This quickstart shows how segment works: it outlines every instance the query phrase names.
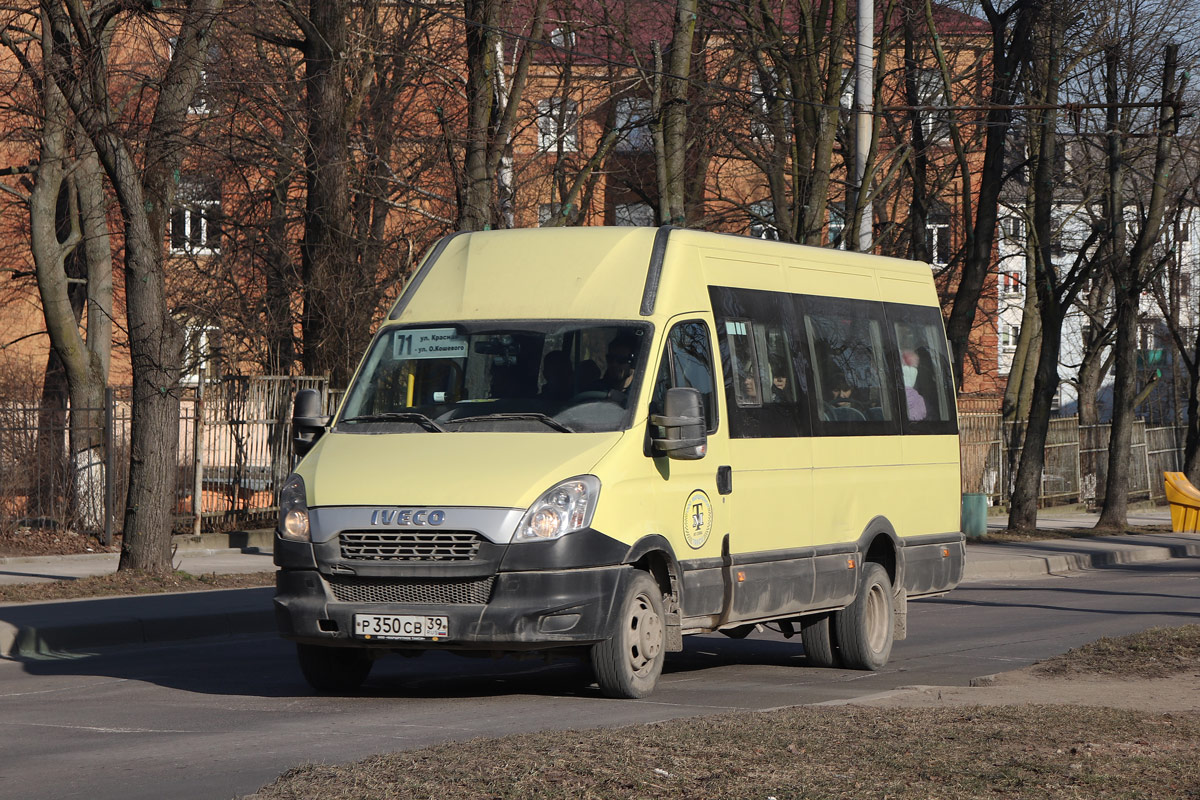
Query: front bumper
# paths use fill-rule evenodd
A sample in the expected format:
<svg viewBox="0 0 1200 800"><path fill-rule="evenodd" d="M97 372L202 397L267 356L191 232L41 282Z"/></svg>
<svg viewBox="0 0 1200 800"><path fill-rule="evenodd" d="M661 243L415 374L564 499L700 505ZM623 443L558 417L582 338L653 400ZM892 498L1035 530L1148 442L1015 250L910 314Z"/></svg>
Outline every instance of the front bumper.
<svg viewBox="0 0 1200 800"><path fill-rule="evenodd" d="M485 603L346 602L335 596L332 582L340 579L312 569L280 569L274 603L280 634L285 638L309 644L397 649L431 649L508 651L544 649L592 644L608 637L616 598L620 598L631 569L622 565L541 571L497 572L490 580L490 592ZM440 615L449 618L449 637L437 642L354 638L352 621L356 613L422 615Z"/></svg>

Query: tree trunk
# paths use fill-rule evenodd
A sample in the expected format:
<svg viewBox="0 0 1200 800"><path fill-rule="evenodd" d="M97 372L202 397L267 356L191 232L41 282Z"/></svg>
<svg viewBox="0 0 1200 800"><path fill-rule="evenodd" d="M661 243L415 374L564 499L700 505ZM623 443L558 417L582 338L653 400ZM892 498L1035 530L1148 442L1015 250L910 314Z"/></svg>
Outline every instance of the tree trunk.
<svg viewBox="0 0 1200 800"><path fill-rule="evenodd" d="M1113 345L1115 360L1113 392L1113 413L1106 473L1104 504L1096 527L1100 529L1123 529L1127 523L1128 496L1134 411L1133 400L1136 393L1136 360L1139 293L1122 286L1118 281L1116 303L1116 335Z"/></svg>
<svg viewBox="0 0 1200 800"><path fill-rule="evenodd" d="M339 333L357 321L346 318L344 298L358 290L353 281L355 255L350 235L351 230L347 104L347 17L350 7L347 0L310 0L307 19L309 24L304 43L306 122L305 153L306 197L301 255L304 298L302 316L303 355L306 372L311 375L329 375L334 385L345 385L351 368L338 345Z"/></svg>
<svg viewBox="0 0 1200 800"><path fill-rule="evenodd" d="M1055 163L1060 75L1056 20L1050 18L1045 26L1040 26L1042 47L1035 58L1032 70L1035 97L1048 108L1033 113L1035 135L1032 147L1034 170L1029 189L1032 213L1034 277L1031 281L1036 295L1041 333L1028 423L1013 492L1010 501L1009 529L1028 532L1036 529L1041 480L1044 468L1045 450L1053 398L1059 384L1058 368L1062 324L1074 290L1072 284L1064 288L1065 296L1060 295L1059 274L1052 260L1052 207L1055 190L1053 173Z"/></svg>
<svg viewBox="0 0 1200 800"><path fill-rule="evenodd" d="M1169 152L1177 124L1175 101L1175 75L1178 45L1168 45L1166 49L1153 175L1153 184L1145 218L1132 249L1126 269L1114 275L1117 311L1116 368L1114 379L1113 422L1104 506L1096 527L1103 529L1123 529L1127 524L1131 442L1135 410L1138 312L1141 294L1157 274L1152 250L1160 236L1170 173ZM1123 216L1115 223L1124 224Z"/></svg>
<svg viewBox="0 0 1200 800"><path fill-rule="evenodd" d="M693 42L696 26L698 0L677 0L675 21L667 74L663 82L662 124L662 151L655 153L661 164L659 172L663 180L660 190L660 217L662 224L683 226L687 224L686 195L686 152L688 85L690 74Z"/></svg>

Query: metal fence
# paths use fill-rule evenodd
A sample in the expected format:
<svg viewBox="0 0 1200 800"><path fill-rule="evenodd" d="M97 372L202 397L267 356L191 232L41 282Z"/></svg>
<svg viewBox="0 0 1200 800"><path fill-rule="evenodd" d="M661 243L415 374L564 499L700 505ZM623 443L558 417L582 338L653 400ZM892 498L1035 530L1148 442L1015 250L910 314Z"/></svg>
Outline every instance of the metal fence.
<svg viewBox="0 0 1200 800"><path fill-rule="evenodd" d="M197 533L262 522L276 515L276 490L291 469L290 402L299 388L319 389L328 414L338 398L323 378L264 376L228 378L196 387L182 402L179 429L179 456L175 479L175 531ZM76 434L87 434L102 444L71 457L71 411L18 404L0 405L0 527L38 526L97 533L107 542L123 514L127 487L131 404L109 391L105 407L87 415ZM1080 427L1075 417L1051 420L1040 492L1041 505L1080 503L1094 506L1103 502L1110 430L1108 425ZM1007 505L1021 450L1012 445L1023 433L1019 424L1005 424L997 413L963 413L959 417L963 491L987 494L994 505ZM1162 472L1182 469L1185 430L1181 427L1148 428L1138 420L1128 456L1131 461L1130 499L1162 499Z"/></svg>
<svg viewBox="0 0 1200 800"><path fill-rule="evenodd" d="M1103 503L1109 454L1111 425L1079 426L1077 417L1052 419L1048 433L1039 500L1042 506L1079 503L1094 507ZM1008 505L1021 453L1022 423L1003 423L1000 413L972 413L960 415L963 491L989 495L992 505ZM1185 430L1182 426L1148 428L1143 420L1136 420L1128 456L1131 466L1128 492L1131 500L1157 500L1166 498L1161 473L1182 469Z"/></svg>
<svg viewBox="0 0 1200 800"><path fill-rule="evenodd" d="M181 403L178 462L175 477L175 532L196 533L258 522L274 517L276 489L291 469L291 402L297 389L318 388L328 412L336 398L324 378L261 376L228 378L194 387ZM103 409L89 409L75 434L90 434L100 445L72 457L70 442L72 411L17 404L0 405L0 527L49 527L98 534L107 543L123 515L127 487L131 413L130 402L110 390Z"/></svg>

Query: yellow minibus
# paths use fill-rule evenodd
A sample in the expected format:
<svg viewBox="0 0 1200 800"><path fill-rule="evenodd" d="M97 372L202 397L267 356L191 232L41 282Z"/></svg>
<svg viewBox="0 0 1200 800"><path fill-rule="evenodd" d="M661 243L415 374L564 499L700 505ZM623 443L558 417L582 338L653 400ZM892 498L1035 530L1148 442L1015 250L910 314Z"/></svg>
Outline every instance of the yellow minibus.
<svg viewBox="0 0 1200 800"><path fill-rule="evenodd" d="M281 634L297 643L301 671L317 691L353 691L365 680L375 659L390 652L577 653L589 658L603 694L643 698L656 687L666 652L682 650L684 634L746 635L762 624L801 638L807 659L817 666L878 670L906 630L907 600L947 592L961 580L964 559L955 396L942 318L929 266L913 262L685 229L665 227L528 229L453 234L433 247L375 335L336 414L326 419L312 390L297 395L293 419L299 463L280 492L275 609Z"/></svg>

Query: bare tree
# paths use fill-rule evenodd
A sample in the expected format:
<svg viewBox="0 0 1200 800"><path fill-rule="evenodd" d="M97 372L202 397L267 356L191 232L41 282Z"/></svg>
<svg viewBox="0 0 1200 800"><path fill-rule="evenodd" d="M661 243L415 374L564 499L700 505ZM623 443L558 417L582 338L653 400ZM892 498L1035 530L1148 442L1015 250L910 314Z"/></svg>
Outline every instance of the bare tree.
<svg viewBox="0 0 1200 800"><path fill-rule="evenodd" d="M1158 265L1154 257L1154 249L1161 232L1171 169L1171 144L1178 122L1176 71L1178 44L1169 44L1166 49L1158 117L1154 138L1156 143L1152 171L1152 185L1148 202L1140 211L1139 229L1127 259L1113 259L1107 264L1113 275L1116 313L1115 365L1112 427L1104 503L1097 528L1124 528L1127 522L1128 494L1133 419L1137 389L1136 359L1139 305L1142 294L1157 277ZM1113 190L1108 211L1111 226L1124 226L1126 222L1120 173L1122 169L1121 130L1110 131L1110 170L1114 173ZM1114 49L1108 61L1110 72L1116 74L1117 54Z"/></svg>
<svg viewBox="0 0 1200 800"><path fill-rule="evenodd" d="M1033 37L1037 43L1032 67L1029 71L1030 99L1038 108L1031 115L1031 164L1033 175L1030 184L1034 272L1029 278L1035 292L1040 324L1039 349L1036 360L1029 417L1009 508L1009 529L1031 531L1036 527L1038 502L1052 402L1059 385L1059 358L1063 323L1080 288L1089 277L1089 254L1099 234L1094 232L1078 251L1070 267L1060 270L1053 261L1053 208L1056 192L1056 154L1060 133L1058 129L1060 93L1064 63L1063 33L1069 22L1070 7L1049 3Z"/></svg>
<svg viewBox="0 0 1200 800"><path fill-rule="evenodd" d="M178 463L179 383L182 340L180 328L168 309L163 261L166 224L187 142L184 134L188 110L200 80L210 32L222 4L221 0L191 0L178 9L149 11L121 2L97 2L87 9L77 0L40 0L51 43L46 62L48 71L95 150L117 197L123 221L127 312L134 386L129 487L119 568L160 572L169 570L174 484ZM133 32L145 34L145 47L168 47L167 28L173 36L172 54L165 71L152 77L157 91L150 101L149 121L123 119L113 99L109 43L122 22Z"/></svg>
<svg viewBox="0 0 1200 800"><path fill-rule="evenodd" d="M1023 64L1028 61L1033 24L1039 13L1043 0L1015 0L1001 10L990 0L981 0L981 5L992 31L992 49L986 101L989 110L984 116L986 129L983 159L977 173L971 167L962 148L956 144L961 164L965 245L961 268L947 324L947 334L953 353L956 384L961 386L973 328L985 281L990 270L1000 197L1005 177L1005 152L1013 118L1012 108L1018 95ZM955 136L953 123L950 135Z"/></svg>
<svg viewBox="0 0 1200 800"><path fill-rule="evenodd" d="M94 453L101 444L102 412L111 356L113 311L112 259L107 222L107 202L103 174L91 143L81 135L63 95L43 66L52 44L48 30L41 25L35 12L11 16L0 31L0 39L19 66L24 83L30 87L37 107L25 110L39 147L39 159L31 169L32 189L26 194L16 189L28 207L31 251L51 349L41 405L65 409L54 384L60 375L65 384L62 393L70 399L70 450L75 504L79 522L92 531L102 526L102 459ZM86 309L86 332L79 329ZM61 421L51 421L50 428L59 428Z"/></svg>

